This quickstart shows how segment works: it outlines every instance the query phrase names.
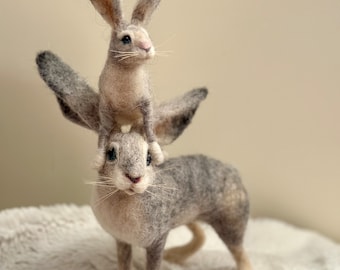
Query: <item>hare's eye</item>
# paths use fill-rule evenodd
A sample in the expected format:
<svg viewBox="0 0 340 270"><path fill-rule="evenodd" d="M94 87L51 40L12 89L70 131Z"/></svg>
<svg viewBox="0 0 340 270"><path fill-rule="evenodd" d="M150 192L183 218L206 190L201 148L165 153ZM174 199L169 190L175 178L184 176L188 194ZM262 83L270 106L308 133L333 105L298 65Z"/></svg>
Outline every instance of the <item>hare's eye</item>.
<svg viewBox="0 0 340 270"><path fill-rule="evenodd" d="M147 157L147 164L146 162L147 166L151 166L150 165L152 161L152 158L150 153L148 150Z"/></svg>
<svg viewBox="0 0 340 270"><path fill-rule="evenodd" d="M124 45L129 44L131 43L131 37L128 35L124 35L121 40L123 44L126 44Z"/></svg>
<svg viewBox="0 0 340 270"><path fill-rule="evenodd" d="M107 159L107 160L111 161L115 161L117 157L116 152L114 148L110 149L112 150L107 151L106 155Z"/></svg>

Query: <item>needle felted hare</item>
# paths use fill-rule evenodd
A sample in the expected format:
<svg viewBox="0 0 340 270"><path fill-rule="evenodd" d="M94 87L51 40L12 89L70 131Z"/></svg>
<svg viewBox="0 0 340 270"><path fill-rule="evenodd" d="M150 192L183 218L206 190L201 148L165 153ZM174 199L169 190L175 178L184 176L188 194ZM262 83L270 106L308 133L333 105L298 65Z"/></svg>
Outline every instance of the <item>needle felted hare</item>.
<svg viewBox="0 0 340 270"><path fill-rule="evenodd" d="M118 270L129 270L132 256L132 244L146 248L147 263L146 270L160 270L165 242L169 231L178 226L186 224L192 225L196 221L204 221L211 225L230 250L236 262L238 270L248 270L252 269L242 244L249 213L249 204L247 194L236 169L217 160L201 155L192 155L169 159L159 166L155 166L148 151L149 146L141 127L136 126L126 133L113 128L105 142L105 150L102 154L102 162L98 167L99 176L93 190L92 209L102 227L117 240ZM54 91L64 116L75 123L98 132L100 128L99 105L99 96L70 68L50 52L43 52L36 57L40 75L50 88ZM203 88L194 90L175 100L162 104L155 109L154 130L158 140L162 144L171 143L180 135L190 122L201 101L207 96L207 90ZM179 252L178 256L188 256Z"/></svg>
<svg viewBox="0 0 340 270"><path fill-rule="evenodd" d="M153 129L153 108L148 76L145 66L146 62L155 55L155 50L153 45L147 32L143 27L148 21L155 8L159 5L160 0L139 0L132 14L131 23L127 23L123 18L119 0L91 0L93 5L106 21L112 27L112 31L107 60L99 80L99 114L101 123L100 136L104 140L99 140L99 144L102 148L106 137L109 136L113 129L122 126L131 126L143 124L150 152L155 164L163 163L164 155L156 139Z"/></svg>

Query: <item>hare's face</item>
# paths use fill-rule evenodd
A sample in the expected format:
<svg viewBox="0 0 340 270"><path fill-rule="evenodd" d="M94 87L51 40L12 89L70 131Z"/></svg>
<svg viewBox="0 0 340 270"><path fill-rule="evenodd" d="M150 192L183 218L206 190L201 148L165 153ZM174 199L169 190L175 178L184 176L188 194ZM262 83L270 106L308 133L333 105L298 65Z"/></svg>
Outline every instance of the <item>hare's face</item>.
<svg viewBox="0 0 340 270"><path fill-rule="evenodd" d="M154 177L154 172L152 166L152 162L150 154L148 152L148 145L142 136L137 133L131 132L133 133L119 133L112 136L111 137L106 147L104 160L99 172L100 179L106 182L110 180L110 184L119 190L123 191L130 195L137 193L143 193L153 181Z"/></svg>
<svg viewBox="0 0 340 270"><path fill-rule="evenodd" d="M110 46L110 56L117 62L124 64L129 64L142 63L150 59L155 55L155 51L153 45L149 36L146 30L139 26L134 25L130 25L122 30L117 31L113 31Z"/></svg>

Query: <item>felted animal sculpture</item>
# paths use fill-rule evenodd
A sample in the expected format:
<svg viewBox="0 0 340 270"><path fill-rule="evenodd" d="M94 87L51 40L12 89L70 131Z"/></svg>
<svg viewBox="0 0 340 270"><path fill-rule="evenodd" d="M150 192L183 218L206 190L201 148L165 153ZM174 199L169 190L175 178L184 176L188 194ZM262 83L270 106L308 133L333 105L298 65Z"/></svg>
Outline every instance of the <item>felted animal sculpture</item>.
<svg viewBox="0 0 340 270"><path fill-rule="evenodd" d="M156 139L153 129L153 107L148 75L145 65L147 61L155 56L155 49L145 28L143 28L149 20L151 15L158 5L161 0L139 0L132 14L131 23L124 22L119 0L90 0L96 9L109 24L112 28L111 39L107 59L99 80L99 113L101 128L99 132L100 137L99 146L103 147L112 130L121 127L140 125L141 121L149 146L149 151L155 164L163 163L164 155Z"/></svg>
<svg viewBox="0 0 340 270"><path fill-rule="evenodd" d="M146 137L141 131L142 127L134 126L129 132L124 133L114 127L104 143L104 151L100 153L101 157L97 168L99 177L94 184L92 202L92 209L102 227L117 240L118 270L130 270L133 245L146 248L147 263L146 270L160 270L165 242L169 231L178 226L188 224L197 239L200 234L196 221L202 221L211 225L229 249L235 260L238 270L248 270L252 269L242 244L249 213L249 203L247 194L236 169L217 160L203 155L191 155L168 159L162 165L154 166ZM93 130L99 132L101 119L99 115L99 96L71 68L50 52L43 52L38 55L36 59L41 77L54 92L65 117L75 123ZM160 144L172 143L189 124L200 103L207 95L207 89L194 89L183 96L172 101L161 104L155 110L154 131ZM195 240L189 245L165 252L165 258L180 262L193 253L203 242Z"/></svg>

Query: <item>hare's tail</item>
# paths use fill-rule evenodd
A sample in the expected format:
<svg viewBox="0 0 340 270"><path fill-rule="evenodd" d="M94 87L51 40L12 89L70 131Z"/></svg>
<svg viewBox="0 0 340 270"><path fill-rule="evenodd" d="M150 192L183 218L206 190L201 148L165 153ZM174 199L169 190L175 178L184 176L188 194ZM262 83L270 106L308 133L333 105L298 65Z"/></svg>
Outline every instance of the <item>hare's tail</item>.
<svg viewBox="0 0 340 270"><path fill-rule="evenodd" d="M176 247L165 250L163 258L167 261L177 264L183 264L187 258L188 259L191 256L201 248L205 241L205 236L204 232L198 223L194 223L185 224L192 233L192 238L190 242L183 246Z"/></svg>

